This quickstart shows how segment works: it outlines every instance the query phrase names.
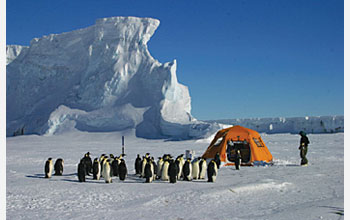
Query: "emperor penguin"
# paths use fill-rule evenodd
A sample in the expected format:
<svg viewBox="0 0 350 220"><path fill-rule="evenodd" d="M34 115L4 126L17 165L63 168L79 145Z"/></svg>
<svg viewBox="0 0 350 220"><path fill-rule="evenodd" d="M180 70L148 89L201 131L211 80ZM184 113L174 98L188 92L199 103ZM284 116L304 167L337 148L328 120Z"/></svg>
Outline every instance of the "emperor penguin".
<svg viewBox="0 0 350 220"><path fill-rule="evenodd" d="M192 178L195 180L199 179L200 170L199 165L199 161L200 161L198 158L192 162Z"/></svg>
<svg viewBox="0 0 350 220"><path fill-rule="evenodd" d="M214 158L215 163L216 161L217 169L220 169L221 161L219 152L218 154L217 152Z"/></svg>
<svg viewBox="0 0 350 220"><path fill-rule="evenodd" d="M100 158L99 159L101 169L101 173L102 175L103 167L103 163L105 158L106 158L108 157L104 154L101 154Z"/></svg>
<svg viewBox="0 0 350 220"><path fill-rule="evenodd" d="M176 183L177 178L179 170L177 163L172 159L171 158L169 165L168 172L170 183Z"/></svg>
<svg viewBox="0 0 350 220"><path fill-rule="evenodd" d="M183 166L185 162L184 157L183 158L184 154L182 154L178 156L176 160L176 162L178 166L179 170L178 172L177 179L180 179L182 176L182 172Z"/></svg>
<svg viewBox="0 0 350 220"><path fill-rule="evenodd" d="M205 159L203 158L201 158L199 164L200 171L199 178L200 179L205 179L206 174L207 170L207 164Z"/></svg>
<svg viewBox="0 0 350 220"><path fill-rule="evenodd" d="M145 153L147 154L143 157L142 166L141 173L141 177L144 178L145 176L144 170L147 163L147 159L149 158L149 153Z"/></svg>
<svg viewBox="0 0 350 220"><path fill-rule="evenodd" d="M103 162L103 164L102 177L104 178L106 183L112 183L112 179L110 175L110 170L111 170L110 166L109 159L105 158Z"/></svg>
<svg viewBox="0 0 350 220"><path fill-rule="evenodd" d="M54 168L55 172L54 176L55 175L61 176L63 173L64 162L62 158L58 158L55 163Z"/></svg>
<svg viewBox="0 0 350 220"><path fill-rule="evenodd" d="M90 152L87 152L84 156L83 158L85 162L86 170L86 175L90 175L90 174L92 171L92 161L90 157Z"/></svg>
<svg viewBox="0 0 350 220"><path fill-rule="evenodd" d="M114 176L113 173L114 175L114 170L112 164L114 161L115 160L113 154L109 154L112 155L113 157L110 156L109 160L110 168L110 176L113 177Z"/></svg>
<svg viewBox="0 0 350 220"><path fill-rule="evenodd" d="M185 163L183 167L183 172L184 180L189 181L193 180L192 179L192 169L191 160L192 159L188 158Z"/></svg>
<svg viewBox="0 0 350 220"><path fill-rule="evenodd" d="M208 165L207 173L208 177L208 182L214 182L216 181L217 173L217 165L215 161L216 160L211 160Z"/></svg>
<svg viewBox="0 0 350 220"><path fill-rule="evenodd" d="M169 179L168 172L169 164L169 160L167 160L169 159L165 160L162 167L161 180L166 181L170 180Z"/></svg>
<svg viewBox="0 0 350 220"><path fill-rule="evenodd" d="M98 160L98 158L95 158L93 164L93 179L96 180L100 180L101 172L101 166Z"/></svg>
<svg viewBox="0 0 350 220"><path fill-rule="evenodd" d="M140 175L141 174L142 166L142 161L139 154L137 154L137 158L135 160L135 167L134 165L135 169L135 173L136 175Z"/></svg>
<svg viewBox="0 0 350 220"><path fill-rule="evenodd" d="M149 159L148 157L147 162L145 166L144 171L146 179L146 183L151 183L153 181L154 171L153 164L150 158Z"/></svg>
<svg viewBox="0 0 350 220"><path fill-rule="evenodd" d="M154 157L151 157L151 161L153 166L153 180L156 180L157 174L157 164L154 159Z"/></svg>
<svg viewBox="0 0 350 220"><path fill-rule="evenodd" d="M118 167L120 162L119 158L116 157L116 159L115 157L111 165L112 167L113 172L113 176L114 176L118 177L119 175L119 167Z"/></svg>
<svg viewBox="0 0 350 220"><path fill-rule="evenodd" d="M53 165L52 158L48 158L48 159L45 164L45 170L44 168L45 174L45 178L51 178L53 170Z"/></svg>
<svg viewBox="0 0 350 220"><path fill-rule="evenodd" d="M84 158L82 159L81 159L79 164L78 165L78 176L79 182L85 182L86 171L86 167Z"/></svg>
<svg viewBox="0 0 350 220"><path fill-rule="evenodd" d="M164 163L164 161L162 157L159 157L157 164L157 179L160 179L162 174L162 167Z"/></svg>
<svg viewBox="0 0 350 220"><path fill-rule="evenodd" d="M126 179L127 175L127 169L126 164L124 159L121 159L118 167L119 173L119 179L123 181Z"/></svg>

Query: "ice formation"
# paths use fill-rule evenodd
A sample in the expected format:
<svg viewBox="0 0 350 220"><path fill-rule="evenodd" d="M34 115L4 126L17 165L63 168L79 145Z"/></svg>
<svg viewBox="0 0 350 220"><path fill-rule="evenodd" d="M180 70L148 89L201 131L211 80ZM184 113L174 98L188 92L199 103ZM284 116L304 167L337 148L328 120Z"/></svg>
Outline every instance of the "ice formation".
<svg viewBox="0 0 350 220"><path fill-rule="evenodd" d="M123 17L112 17L97 20L95 25L74 31L58 34L53 34L32 40L29 47L13 45L7 46L7 73L6 77L7 121L6 130L8 136L20 134L45 134L50 135L75 130L97 132L120 131L128 129L135 129L137 136L147 138L162 138L185 139L206 137L225 126L215 122L205 122L196 120L191 114L191 100L188 88L177 81L176 70L176 60L162 64L151 56L147 47L147 43L160 24L159 20L151 18ZM270 133L295 131L301 127L290 121L262 120L253 120L219 121L225 124L238 124L264 132ZM329 119L313 123L317 128L316 132L327 132ZM338 122L332 124L334 131L343 131L343 119L340 126ZM303 123L313 127L308 122Z"/></svg>
<svg viewBox="0 0 350 220"><path fill-rule="evenodd" d="M193 135L204 135L202 130L196 131L195 128L203 128L203 124L206 129L214 126L201 122L197 122L191 115L191 99L187 87L178 83L176 75L176 60L162 64L151 56L147 48L147 43L159 25L159 20L150 18L122 17L112 17L97 20L95 25L74 31L60 34L53 34L32 40L29 47L21 51L23 47L15 46L8 47L7 84L7 136L20 132L25 133L53 134L67 130L76 129L87 131L115 131L136 128L136 136L150 138L165 138L170 137L189 138Z"/></svg>

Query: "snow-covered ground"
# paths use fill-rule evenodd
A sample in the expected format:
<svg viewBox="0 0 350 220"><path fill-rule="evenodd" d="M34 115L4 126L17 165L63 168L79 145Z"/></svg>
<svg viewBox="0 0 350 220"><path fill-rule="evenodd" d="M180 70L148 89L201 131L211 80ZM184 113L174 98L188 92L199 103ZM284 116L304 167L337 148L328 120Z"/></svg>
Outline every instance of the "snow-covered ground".
<svg viewBox="0 0 350 220"><path fill-rule="evenodd" d="M267 167L243 167L238 171L230 167L221 167L216 183L209 183L205 181L179 182L175 184L159 181L148 184L134 174L134 161L137 153L144 154L148 152L155 157L168 153L176 156L191 148L199 157L206 149L210 140L169 141L135 138L132 134L112 133L95 133L73 132L54 136L22 136L7 138L6 157L7 193L7 219L176 219L277 219L343 219L344 197L344 134L309 134L310 143L308 155L310 165L306 167L299 167L298 135L286 134L262 134L262 138L267 145L275 159L275 165ZM96 181L89 177L85 183L78 182L76 174L77 164L85 152L91 152L92 159L104 153L120 154L121 150L121 135L126 135L126 159L129 175L124 183L113 177L113 183L107 184L102 180ZM50 179L44 179L44 163L49 156L55 160L60 157L65 160L64 175L60 177L54 176Z"/></svg>

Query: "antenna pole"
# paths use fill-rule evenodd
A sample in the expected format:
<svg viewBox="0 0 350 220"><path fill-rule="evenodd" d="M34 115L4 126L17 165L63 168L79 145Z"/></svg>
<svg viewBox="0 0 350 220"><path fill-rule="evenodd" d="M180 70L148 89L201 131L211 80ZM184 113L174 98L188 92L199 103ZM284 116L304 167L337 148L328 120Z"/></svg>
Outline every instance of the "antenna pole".
<svg viewBox="0 0 350 220"><path fill-rule="evenodd" d="M124 155L124 136L122 136L122 155Z"/></svg>

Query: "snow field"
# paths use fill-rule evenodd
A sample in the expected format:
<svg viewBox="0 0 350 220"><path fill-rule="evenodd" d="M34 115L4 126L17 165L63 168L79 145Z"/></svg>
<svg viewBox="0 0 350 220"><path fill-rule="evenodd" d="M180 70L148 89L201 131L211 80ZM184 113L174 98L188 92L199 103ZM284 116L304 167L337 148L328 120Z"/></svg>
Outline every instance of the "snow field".
<svg viewBox="0 0 350 220"><path fill-rule="evenodd" d="M188 182L182 181L172 184L158 180L146 185L144 180L134 175L134 161L137 154L143 155L148 152L156 159L166 153L176 156L194 149L196 156L200 156L209 145L208 140L171 141L142 139L134 137L133 133L96 133L74 132L65 135L49 136L21 136L7 139L7 202L6 207L8 219L82 219L86 218L109 219L177 219L343 219L341 215L344 205L344 134L309 135L310 143L308 157L310 165L306 167L299 167L300 160L298 146L300 136L288 134L261 135L275 159L275 165L267 167L243 167L238 171L231 167L220 167L216 183L208 183L205 179ZM113 183L107 184L102 180L92 180L92 176L88 176L86 183L79 183L76 174L78 161L89 151L92 159L104 153L118 155L121 151L121 134L126 136L125 147L128 172L127 179L123 182L113 176ZM52 157L54 162L59 157L64 159L64 176L54 176L50 179L44 179L44 163L48 157Z"/></svg>

